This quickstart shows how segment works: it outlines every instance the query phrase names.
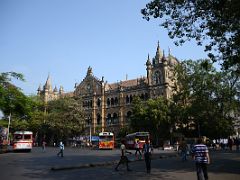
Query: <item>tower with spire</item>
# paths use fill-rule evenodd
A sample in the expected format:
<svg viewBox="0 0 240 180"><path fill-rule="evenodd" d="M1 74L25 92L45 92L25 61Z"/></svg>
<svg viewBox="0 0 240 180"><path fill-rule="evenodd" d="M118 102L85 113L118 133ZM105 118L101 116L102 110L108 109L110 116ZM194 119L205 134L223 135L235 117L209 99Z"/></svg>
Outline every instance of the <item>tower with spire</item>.
<svg viewBox="0 0 240 180"><path fill-rule="evenodd" d="M52 84L50 75L48 75L47 79L44 85L42 86L44 87L41 87L41 83L39 86L37 90L37 95L42 98L45 103L47 103L49 101L57 99L62 95L64 91L63 92L63 87L61 86L59 90L59 93L56 85L54 89L52 88Z"/></svg>
<svg viewBox="0 0 240 180"><path fill-rule="evenodd" d="M160 45L158 40L157 47L155 57L153 57L151 62L151 60L149 54L148 55L146 63L147 76L147 80L148 84L151 88L150 95L150 97L165 96L169 98L171 95L171 88L173 85L172 79L174 66L178 63L178 60L170 54L170 49L168 57L165 56L165 52L161 50Z"/></svg>

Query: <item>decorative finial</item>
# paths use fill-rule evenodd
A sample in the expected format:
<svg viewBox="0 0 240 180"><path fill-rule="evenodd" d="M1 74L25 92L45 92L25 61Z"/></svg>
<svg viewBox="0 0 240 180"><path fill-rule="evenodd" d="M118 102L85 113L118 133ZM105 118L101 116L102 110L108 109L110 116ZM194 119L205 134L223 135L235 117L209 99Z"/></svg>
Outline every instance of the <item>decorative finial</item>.
<svg viewBox="0 0 240 180"><path fill-rule="evenodd" d="M170 57L171 54L171 50L169 46L168 48L168 54Z"/></svg>
<svg viewBox="0 0 240 180"><path fill-rule="evenodd" d="M90 65L88 68L87 75L92 75L92 69Z"/></svg>

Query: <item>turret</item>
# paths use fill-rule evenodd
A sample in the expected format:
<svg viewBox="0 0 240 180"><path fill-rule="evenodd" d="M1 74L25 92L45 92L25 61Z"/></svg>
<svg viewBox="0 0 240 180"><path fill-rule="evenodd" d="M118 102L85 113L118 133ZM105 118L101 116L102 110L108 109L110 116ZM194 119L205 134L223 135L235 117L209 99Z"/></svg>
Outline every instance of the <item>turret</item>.
<svg viewBox="0 0 240 180"><path fill-rule="evenodd" d="M155 64L159 64L160 63L163 56L163 55L160 48L159 42L158 40L157 52L156 50L155 60Z"/></svg>
<svg viewBox="0 0 240 180"><path fill-rule="evenodd" d="M88 67L87 76L92 76L93 72L92 74L92 68L90 66Z"/></svg>
<svg viewBox="0 0 240 180"><path fill-rule="evenodd" d="M56 85L53 91L55 95L58 93L58 92Z"/></svg>
<svg viewBox="0 0 240 180"><path fill-rule="evenodd" d="M59 90L59 94L62 95L64 93L63 86L60 86Z"/></svg>
<svg viewBox="0 0 240 180"><path fill-rule="evenodd" d="M40 95L42 90L41 88L41 84L40 84L37 90L37 95Z"/></svg>
<svg viewBox="0 0 240 180"><path fill-rule="evenodd" d="M151 85L152 85L152 77L151 79L152 73L152 63L151 65L149 54L148 55L148 56L146 64L147 76L148 84Z"/></svg>
<svg viewBox="0 0 240 180"><path fill-rule="evenodd" d="M165 67L167 64L167 57L166 59L164 51L163 49L163 54L162 61Z"/></svg>
<svg viewBox="0 0 240 180"><path fill-rule="evenodd" d="M49 74L46 82L44 86L44 91L47 91L52 92L52 87L50 77L50 76Z"/></svg>

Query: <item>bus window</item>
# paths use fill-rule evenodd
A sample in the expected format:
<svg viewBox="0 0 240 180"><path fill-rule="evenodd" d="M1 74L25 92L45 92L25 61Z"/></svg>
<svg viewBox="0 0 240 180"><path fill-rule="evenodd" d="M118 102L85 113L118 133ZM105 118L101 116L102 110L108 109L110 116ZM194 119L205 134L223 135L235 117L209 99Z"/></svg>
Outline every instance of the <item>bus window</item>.
<svg viewBox="0 0 240 180"><path fill-rule="evenodd" d="M31 135L24 135L24 139L28 140L31 139Z"/></svg>
<svg viewBox="0 0 240 180"><path fill-rule="evenodd" d="M19 140L23 138L24 137L20 134L15 134L14 137L14 139Z"/></svg>

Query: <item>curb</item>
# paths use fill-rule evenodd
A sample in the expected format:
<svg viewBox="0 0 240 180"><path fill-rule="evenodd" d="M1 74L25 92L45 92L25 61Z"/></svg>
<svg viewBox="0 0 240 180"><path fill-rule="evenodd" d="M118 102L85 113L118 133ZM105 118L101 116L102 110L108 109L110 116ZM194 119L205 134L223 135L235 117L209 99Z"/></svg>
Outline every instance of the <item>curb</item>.
<svg viewBox="0 0 240 180"><path fill-rule="evenodd" d="M89 163L76 165L68 166L55 166L50 168L50 170L55 171L64 170L81 169L95 167L107 166L116 164L120 161L118 160L116 161L110 161L95 163ZM152 158L152 160L154 160L168 158L178 157L178 155L176 154L171 154L169 155L159 155L161 156L154 155ZM137 159L135 160L130 160L129 163L135 162L138 161L144 161L144 159Z"/></svg>
<svg viewBox="0 0 240 180"><path fill-rule="evenodd" d="M55 171L62 170L78 169L88 168L93 167L98 167L102 166L113 165L117 163L119 161L107 161L109 162L96 163L92 163L82 164L71 166L59 166L51 167L51 170Z"/></svg>

